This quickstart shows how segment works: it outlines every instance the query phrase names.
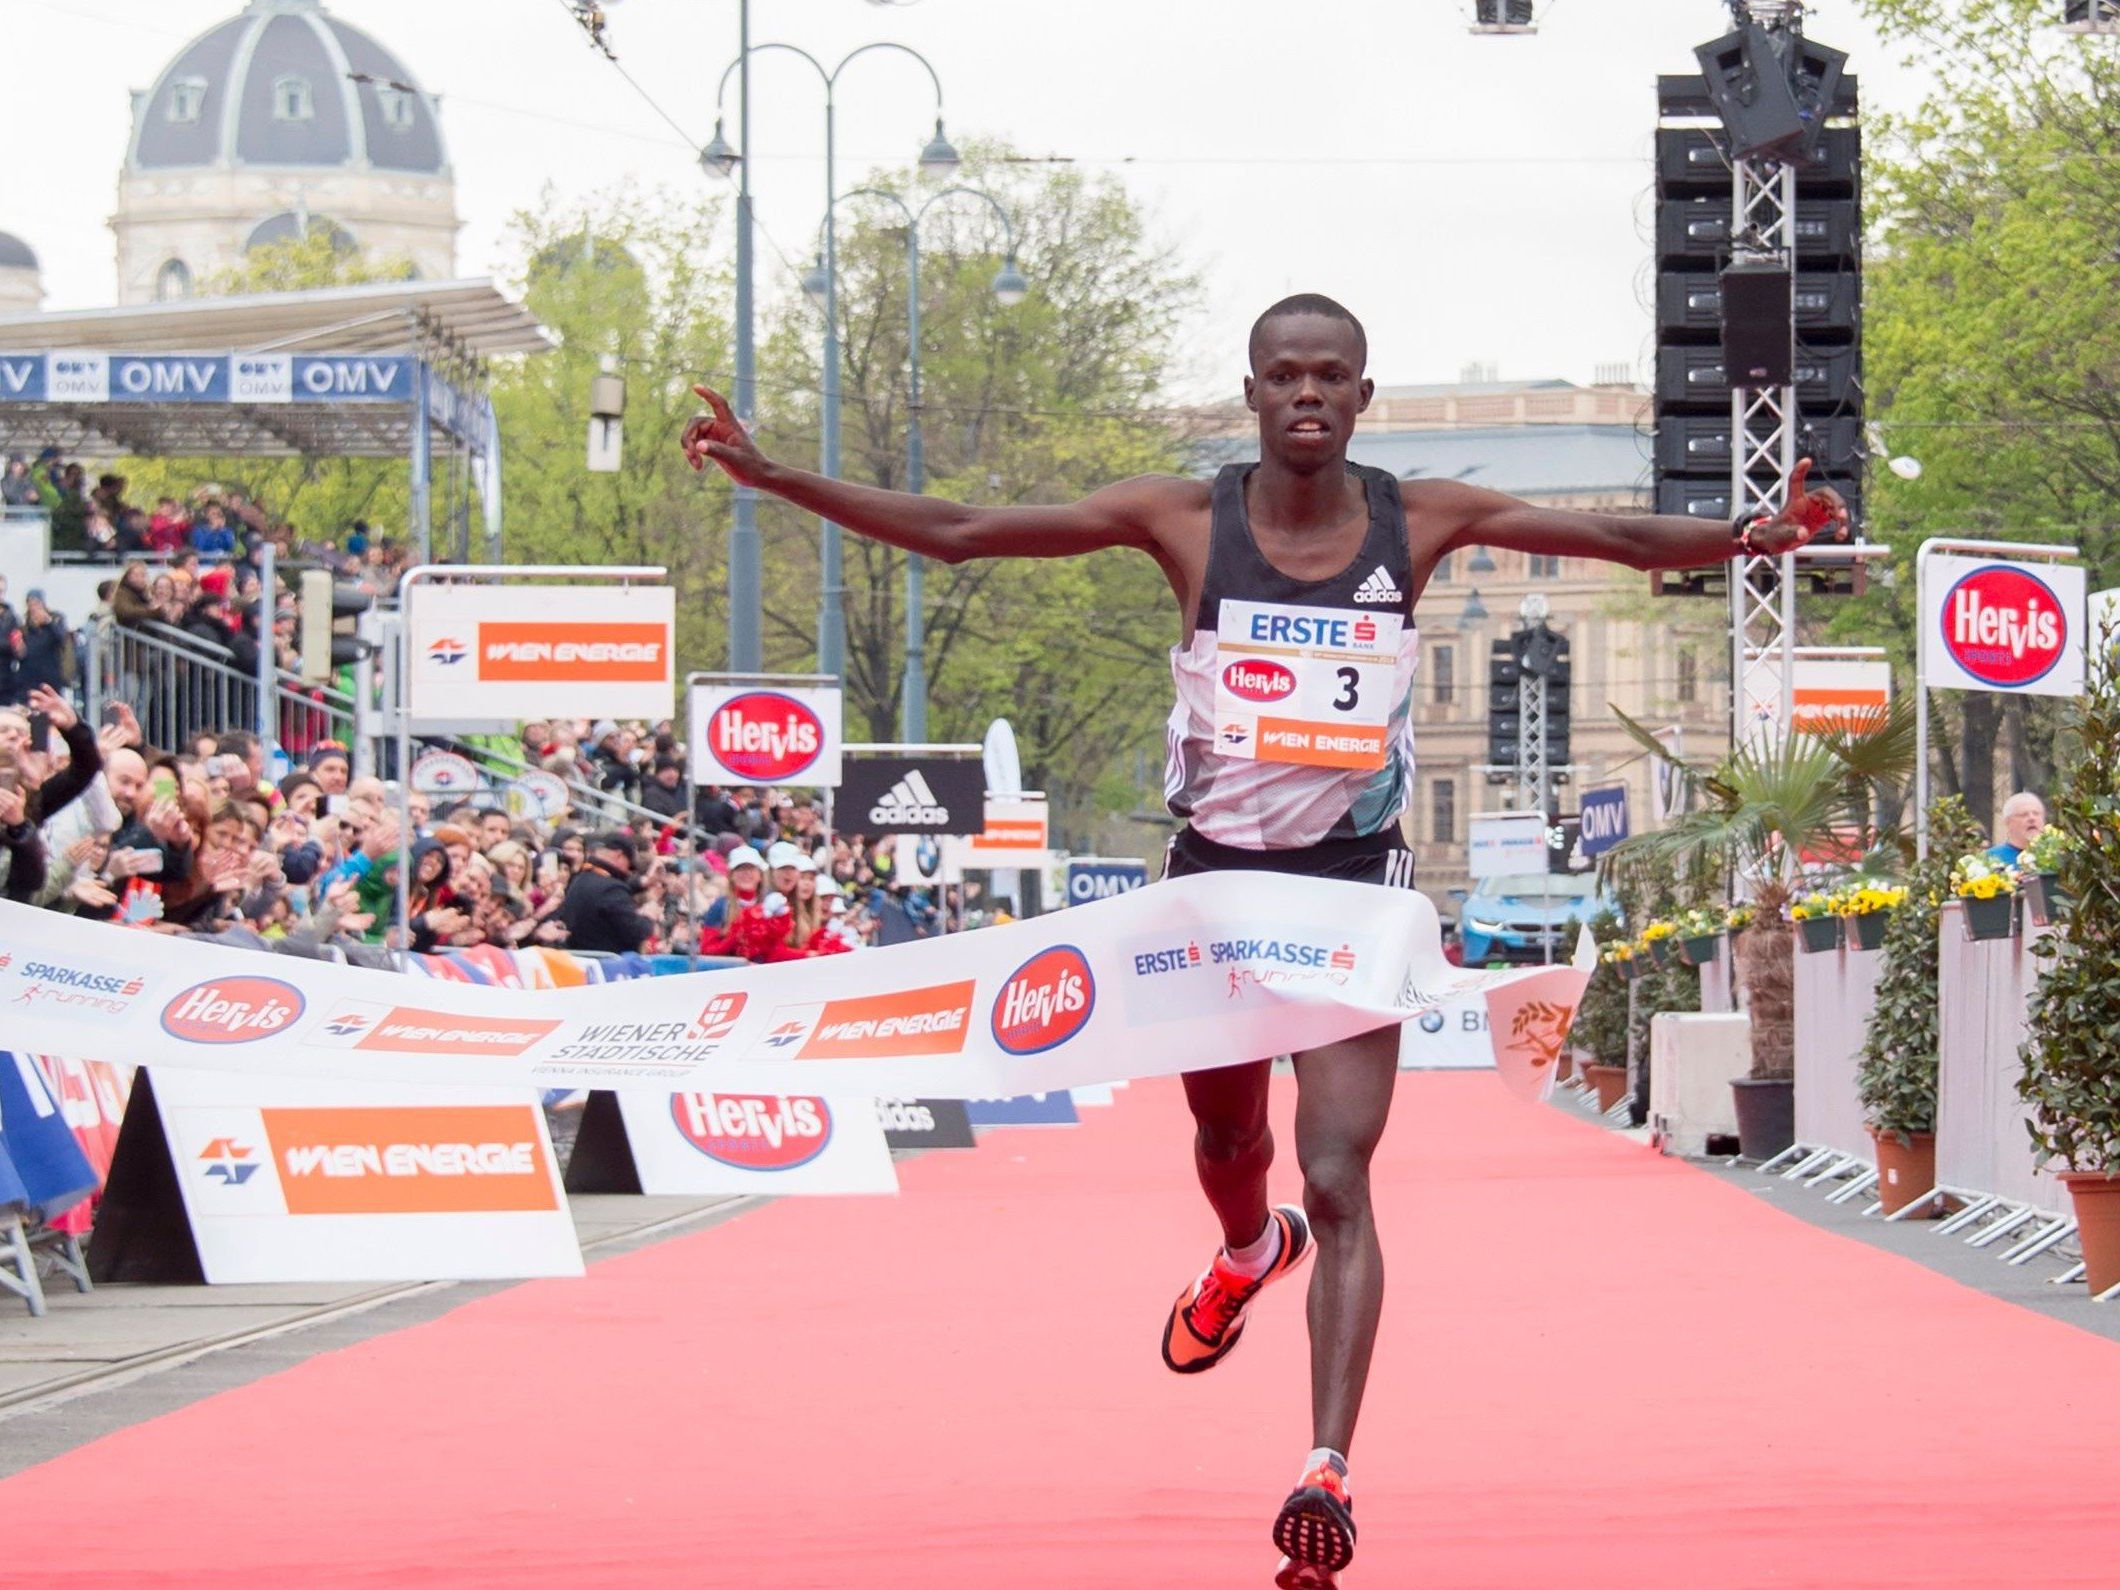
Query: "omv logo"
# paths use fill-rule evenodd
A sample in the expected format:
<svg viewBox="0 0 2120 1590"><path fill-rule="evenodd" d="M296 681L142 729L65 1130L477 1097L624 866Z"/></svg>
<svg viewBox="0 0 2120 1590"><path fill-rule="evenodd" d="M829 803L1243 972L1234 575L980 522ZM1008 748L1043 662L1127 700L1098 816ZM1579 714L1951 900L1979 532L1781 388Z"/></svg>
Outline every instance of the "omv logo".
<svg viewBox="0 0 2120 1590"><path fill-rule="evenodd" d="M452 667L464 661L469 654L468 646L458 638L444 637L429 644L427 654L430 661L443 667Z"/></svg>

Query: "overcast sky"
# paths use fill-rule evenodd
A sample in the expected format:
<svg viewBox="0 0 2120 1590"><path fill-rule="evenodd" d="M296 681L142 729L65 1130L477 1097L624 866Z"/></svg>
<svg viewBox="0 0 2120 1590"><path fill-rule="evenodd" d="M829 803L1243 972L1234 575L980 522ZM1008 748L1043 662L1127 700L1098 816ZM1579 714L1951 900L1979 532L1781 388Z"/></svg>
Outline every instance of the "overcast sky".
<svg viewBox="0 0 2120 1590"><path fill-rule="evenodd" d="M1726 25L1715 0L1540 0L1546 25L1532 38L1472 38L1462 0L925 0L883 7L860 0L752 0L754 40L787 39L831 60L856 44L889 37L923 51L940 72L952 135L999 134L1021 149L1118 172L1206 279L1210 306L1192 336L1187 396L1233 391L1249 318L1283 292L1314 289L1339 297L1366 321L1379 384L1453 380L1468 361L1490 361L1506 379L1555 375L1587 381L1598 363L1645 360L1650 329L1644 301L1655 73L1692 69L1690 50ZM572 194L631 179L689 189L705 183L691 149L712 131L714 83L736 48L736 0L626 0L608 5L618 62L684 131L682 139L612 65L590 51L561 0L335 0L332 9L394 49L441 103L463 219L461 274L494 268L506 218L548 182ZM40 252L51 308L110 303L114 289L109 216L129 125L129 91L146 88L186 40L237 10L237 0L8 0L6 91L0 93L0 222ZM756 173L765 292L793 290L778 254L800 259L822 212L822 98L806 67L783 54L756 65ZM932 90L913 62L884 53L857 61L840 84L841 189L869 166L915 155L931 124ZM1885 56L1849 0L1812 6L1811 35L1852 52L1870 106L1906 106L1920 83Z"/></svg>

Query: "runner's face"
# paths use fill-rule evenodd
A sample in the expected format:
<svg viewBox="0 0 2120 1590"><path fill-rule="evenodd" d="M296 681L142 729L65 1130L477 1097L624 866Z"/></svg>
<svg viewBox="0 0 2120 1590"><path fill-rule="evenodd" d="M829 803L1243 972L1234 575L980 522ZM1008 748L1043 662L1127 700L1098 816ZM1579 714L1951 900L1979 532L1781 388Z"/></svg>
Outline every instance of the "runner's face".
<svg viewBox="0 0 2120 1590"><path fill-rule="evenodd" d="M1247 405L1258 415L1262 456L1307 471L1342 461L1356 418L1368 405L1374 386L1362 373L1362 349L1354 328L1338 318L1300 313L1275 318L1261 331L1255 372L1244 380Z"/></svg>

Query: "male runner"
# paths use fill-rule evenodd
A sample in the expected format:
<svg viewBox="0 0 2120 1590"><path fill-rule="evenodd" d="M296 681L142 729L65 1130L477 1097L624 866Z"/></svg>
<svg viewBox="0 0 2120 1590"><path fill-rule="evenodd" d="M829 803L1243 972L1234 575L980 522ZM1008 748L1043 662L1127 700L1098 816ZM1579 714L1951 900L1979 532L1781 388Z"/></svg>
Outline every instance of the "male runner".
<svg viewBox="0 0 2120 1590"><path fill-rule="evenodd" d="M695 469L712 460L734 478L879 541L952 564L976 557L1063 557L1126 546L1155 558L1178 600L1182 636L1171 657L1178 699L1169 724L1168 805L1185 823L1170 845L1166 877L1219 869L1263 870L1412 887L1412 858L1398 834L1411 776L1410 692L1418 653L1413 606L1440 559L1460 548L1483 546L1611 561L1642 570L1719 565L1743 549L1779 554L1847 517L1837 493L1803 488L1809 460L1798 465L1779 516L1736 526L1676 516L1608 515L1542 508L1454 480L1401 481L1346 459L1355 420L1372 398L1362 325L1333 299L1306 293L1275 303L1252 328L1244 393L1259 425L1259 462L1226 465L1212 481L1153 476L1109 486L1072 505L987 508L834 481L763 457L717 392L695 387L713 411L688 425L682 442ZM1397 1072L1398 1033L1390 1026L1294 1056L1303 1205L1269 1206L1268 1060L1185 1075L1200 1183L1221 1224L1225 1245L1180 1296L1163 1330L1163 1361L1180 1374L1210 1369L1237 1344L1252 1300L1318 1250L1308 1301L1315 1447L1274 1525L1284 1587L1331 1585L1355 1545L1345 1463L1375 1341L1383 1290L1382 1256L1369 1201L1368 1166L1384 1126ZM1345 767L1281 759L1255 733L1225 741L1216 685L1227 657L1242 654L1256 605L1367 617L1371 650L1344 670L1324 705L1345 715Z"/></svg>

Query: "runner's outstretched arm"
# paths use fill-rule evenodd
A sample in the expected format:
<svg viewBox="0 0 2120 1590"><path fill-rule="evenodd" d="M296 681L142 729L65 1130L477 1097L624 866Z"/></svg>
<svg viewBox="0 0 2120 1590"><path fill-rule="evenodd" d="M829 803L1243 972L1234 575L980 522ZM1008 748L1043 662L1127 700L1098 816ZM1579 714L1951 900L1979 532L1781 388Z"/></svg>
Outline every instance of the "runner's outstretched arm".
<svg viewBox="0 0 2120 1590"><path fill-rule="evenodd" d="M770 460L762 454L719 393L705 386L693 387L712 412L695 417L683 432L682 446L695 470L712 460L740 484L756 487L866 537L951 564L974 558L1074 556L1110 547L1131 547L1161 557L1150 528L1157 507L1185 484L1168 477L1143 477L1106 487L1075 503L1049 506L983 507L834 480Z"/></svg>
<svg viewBox="0 0 2120 1590"><path fill-rule="evenodd" d="M1418 507L1456 523L1443 550L1482 545L1542 554L1587 557L1647 570L1708 566L1729 560L1738 551L1729 523L1683 516L1605 514L1539 507L1496 492L1455 482L1419 483ZM1781 513L1755 524L1749 531L1751 552L1776 555L1800 546L1831 526L1845 526L1849 511L1839 494L1828 486L1805 490L1811 460L1803 459L1795 466Z"/></svg>

